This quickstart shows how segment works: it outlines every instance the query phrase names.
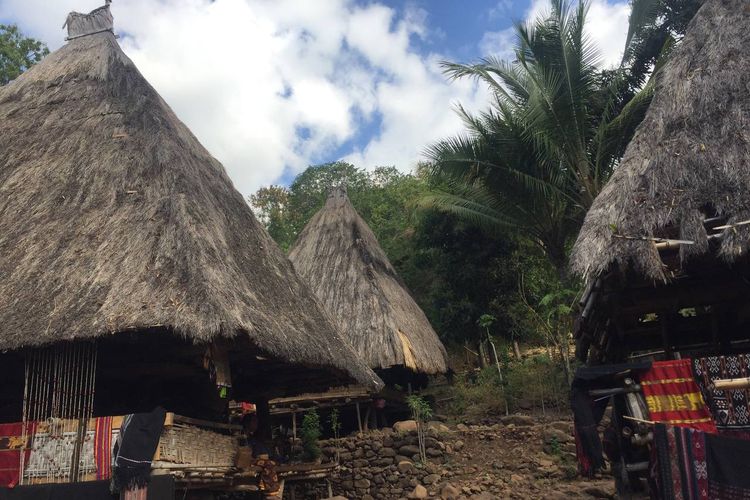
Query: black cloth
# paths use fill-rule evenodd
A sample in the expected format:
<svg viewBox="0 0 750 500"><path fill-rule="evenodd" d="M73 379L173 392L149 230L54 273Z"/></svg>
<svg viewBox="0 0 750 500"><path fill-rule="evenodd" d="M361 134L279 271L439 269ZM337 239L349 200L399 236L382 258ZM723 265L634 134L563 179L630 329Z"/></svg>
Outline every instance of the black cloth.
<svg viewBox="0 0 750 500"><path fill-rule="evenodd" d="M647 371L651 366L650 362L628 363L579 367L576 371L571 387L570 402L573 414L576 434L578 459L581 473L589 477L604 466L604 461L602 443L597 428L606 410L610 398L606 397L597 401L589 395L589 391L593 389L613 387L617 382L615 376L628 371L634 372Z"/></svg>
<svg viewBox="0 0 750 500"><path fill-rule="evenodd" d="M20 486L13 488L0 488L0 500L119 500L119 495L111 492L109 481L102 480L77 483L48 484ZM154 476L149 483L147 494L147 500L175 500L175 485L173 476Z"/></svg>
<svg viewBox="0 0 750 500"><path fill-rule="evenodd" d="M705 434L706 448L706 461L710 498L732 499L750 499L750 441L728 437L721 435Z"/></svg>
<svg viewBox="0 0 750 500"><path fill-rule="evenodd" d="M166 412L164 408L158 407L148 413L139 413L127 415L120 430L120 434L114 448L112 466L112 491L120 491L142 486L149 482L152 460L157 448L163 427Z"/></svg>

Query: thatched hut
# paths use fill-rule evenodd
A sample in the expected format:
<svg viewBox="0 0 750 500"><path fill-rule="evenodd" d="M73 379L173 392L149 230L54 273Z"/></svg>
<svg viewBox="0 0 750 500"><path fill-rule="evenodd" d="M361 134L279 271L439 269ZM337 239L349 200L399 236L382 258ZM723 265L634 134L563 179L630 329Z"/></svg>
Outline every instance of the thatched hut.
<svg viewBox="0 0 750 500"><path fill-rule="evenodd" d="M655 96L645 118L628 147L622 161L588 213L572 254L572 269L588 282L578 329L579 357L594 362L623 360L635 351L657 350L667 357L678 351L705 350L724 352L748 348L750 320L750 293L747 251L750 241L750 31L750 7L745 0L708 0L694 17L685 36L659 75Z"/></svg>
<svg viewBox="0 0 750 500"><path fill-rule="evenodd" d="M371 370L362 363L275 243L262 228L224 170L177 117L120 48L112 31L112 19L107 5L87 15L75 14L68 18L69 42L0 90L0 353L0 412L2 418L19 420L24 387L24 358L48 346L96 345L96 415L120 414L149 408L158 402L186 415L211 413L200 408L211 389L205 367L207 349L225 360L230 369L234 396L243 399L289 395L354 382L377 388L381 383Z"/></svg>
<svg viewBox="0 0 750 500"><path fill-rule="evenodd" d="M331 191L324 206L310 221L299 236L289 255L296 270L307 282L365 362L383 376L386 370L426 375L446 372L446 351L422 310L417 305L380 246L374 234L352 205L344 188L336 188Z"/></svg>

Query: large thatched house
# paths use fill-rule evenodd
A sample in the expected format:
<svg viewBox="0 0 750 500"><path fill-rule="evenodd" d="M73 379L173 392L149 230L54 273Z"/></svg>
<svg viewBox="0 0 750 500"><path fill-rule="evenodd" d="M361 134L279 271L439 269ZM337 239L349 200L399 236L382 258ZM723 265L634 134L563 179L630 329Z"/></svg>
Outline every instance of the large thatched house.
<svg viewBox="0 0 750 500"><path fill-rule="evenodd" d="M207 414L208 394L213 392L205 366L218 364L221 378L230 367L233 395L243 399L286 395L354 382L377 388L381 382L354 352L275 243L262 228L220 164L204 148L145 79L120 48L113 33L108 5L87 15L73 14L68 19L70 42L0 90L0 378L0 418L20 420L24 386L24 358L49 346L96 345L96 414L121 414L162 404L184 414ZM74 357L71 366L61 369L77 371Z"/></svg>
<svg viewBox="0 0 750 500"><path fill-rule="evenodd" d="M380 371L395 369L421 374L438 374L446 371L446 351L422 310L417 305L380 246L373 232L355 210L343 188L336 188L331 191L324 206L310 221L298 237L289 256L297 272L304 278L360 355L370 367Z"/></svg>
<svg viewBox="0 0 750 500"><path fill-rule="evenodd" d="M577 356L586 364L579 368L571 388L580 470L591 475L605 464L603 450L610 461L619 493L628 498L650 478L651 498L734 498L748 495L745 465L750 454L750 442L734 438L747 436L747 392L750 382L745 364L750 348L750 128L750 4L745 0L706 0L691 22L685 36L658 75L654 99L615 173L591 206L572 252L572 268L587 284L576 326ZM607 427L607 446L603 446L596 429L610 401L613 407Z"/></svg>
<svg viewBox="0 0 750 500"><path fill-rule="evenodd" d="M750 242L750 20L750 4L743 0L709 0L697 13L684 38L659 76L655 97L646 116L614 174L589 211L572 253L572 267L588 284L579 330L579 356L592 362L621 360L631 352L657 348L669 355L674 351L710 348L716 352L737 349L750 340L750 291L747 253Z"/></svg>

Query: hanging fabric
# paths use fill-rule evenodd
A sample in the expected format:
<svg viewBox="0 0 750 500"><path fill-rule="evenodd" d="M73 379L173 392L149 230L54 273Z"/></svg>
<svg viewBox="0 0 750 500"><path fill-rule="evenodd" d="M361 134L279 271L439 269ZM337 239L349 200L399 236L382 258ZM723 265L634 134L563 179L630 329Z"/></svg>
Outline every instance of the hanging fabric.
<svg viewBox="0 0 750 500"><path fill-rule="evenodd" d="M720 379L742 378L750 376L750 354L728 356L713 356L695 359L693 363L696 379L707 404L711 411L715 420L716 426L720 431L750 431L750 389L728 389L720 390L713 387L713 380Z"/></svg>
<svg viewBox="0 0 750 500"><path fill-rule="evenodd" d="M112 426L113 416L96 418L94 441L94 457L96 468L96 476L97 480L103 480L111 478L111 463L113 446L112 439Z"/></svg>
<svg viewBox="0 0 750 500"><path fill-rule="evenodd" d="M208 371L211 381L216 384L220 395L223 399L229 397L229 391L232 387L230 366L228 353L225 347L215 344L211 344L206 350L203 361L204 368Z"/></svg>
<svg viewBox="0 0 750 500"><path fill-rule="evenodd" d="M686 359L654 362L650 370L643 374L640 380L641 387L650 413L650 419L654 421L673 425L689 427L712 433L717 432L713 419L704 401L700 390L694 379L691 359Z"/></svg>
<svg viewBox="0 0 750 500"><path fill-rule="evenodd" d="M665 500L730 500L750 498L750 463L744 457L750 456L750 441L737 439L717 434L712 434L689 428L659 424L654 426L654 446L655 456L652 470L659 497Z"/></svg>
<svg viewBox="0 0 750 500"><path fill-rule="evenodd" d="M12 423L8 424L0 424L0 487L8 487L13 488L20 482L21 466L21 452L25 454L24 462L28 461L30 449L28 445L28 437L24 431L22 423Z"/></svg>
<svg viewBox="0 0 750 500"><path fill-rule="evenodd" d="M162 431L166 413L165 408L158 407L149 413L140 413L128 415L124 418L114 450L114 455L112 467L112 482L114 491L134 491L146 485L149 480L152 461L157 448Z"/></svg>

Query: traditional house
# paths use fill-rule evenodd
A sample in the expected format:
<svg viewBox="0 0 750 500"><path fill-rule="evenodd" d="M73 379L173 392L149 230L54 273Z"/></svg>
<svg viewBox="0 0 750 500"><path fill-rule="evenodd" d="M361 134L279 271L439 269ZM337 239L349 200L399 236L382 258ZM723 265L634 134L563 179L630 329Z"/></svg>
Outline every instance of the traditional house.
<svg viewBox="0 0 750 500"><path fill-rule="evenodd" d="M694 19L686 35L659 76L654 99L622 161L588 213L572 253L572 270L584 278L588 285L579 332L579 358L593 362L618 362L634 351L661 349L665 354L695 348L725 351L747 342L748 310L747 253L750 236L750 180L749 81L750 13L745 1L708 1Z"/></svg>
<svg viewBox="0 0 750 500"><path fill-rule="evenodd" d="M289 257L298 273L304 278L363 360L387 381L407 381L412 379L446 372L446 350L423 312L412 297L385 254L372 231L356 211L343 188L336 188L331 191L324 206L310 221L301 233L290 252Z"/></svg>
<svg viewBox="0 0 750 500"><path fill-rule="evenodd" d="M0 90L0 381L0 422L76 419L147 411L157 405L191 418L219 420L225 415L227 391L237 398L256 402L354 382L377 390L382 383L355 353L235 189L221 164L205 150L118 46L108 5L87 14L72 13L67 20L69 42Z"/></svg>
<svg viewBox="0 0 750 500"><path fill-rule="evenodd" d="M735 484L744 473L717 466L717 460L743 464L750 455L750 441L733 442L731 455L725 455L724 431L744 429L750 422L740 422L748 410L743 389L733 392L720 390L727 378L750 377L745 359L750 348L750 140L750 6L745 0L707 0L693 19L686 34L657 77L657 87L650 108L612 176L589 210L572 252L572 269L587 282L576 327L577 356L586 364L573 385L573 404L583 464L601 466L601 448L595 428L609 398L614 404L611 444L616 479L624 490L638 485L638 475L654 470L653 483L661 497L674 498L670 488L680 487L685 498L722 498L731 487L748 495L745 486ZM694 444L702 456L678 466L678 456ZM649 457L657 456L657 467L648 464ZM652 456L647 449L657 448Z"/></svg>

